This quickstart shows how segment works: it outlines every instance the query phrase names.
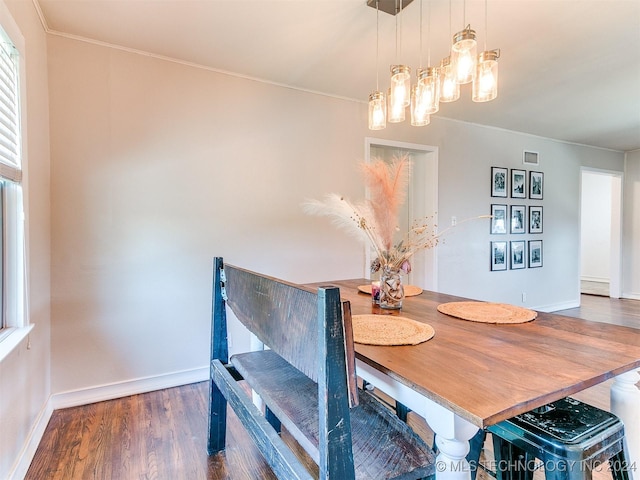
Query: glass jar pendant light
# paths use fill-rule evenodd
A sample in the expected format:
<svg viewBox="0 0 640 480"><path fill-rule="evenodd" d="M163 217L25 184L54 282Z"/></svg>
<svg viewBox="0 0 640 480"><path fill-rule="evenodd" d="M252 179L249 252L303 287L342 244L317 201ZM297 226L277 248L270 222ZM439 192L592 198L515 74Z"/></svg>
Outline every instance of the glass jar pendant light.
<svg viewBox="0 0 640 480"><path fill-rule="evenodd" d="M495 99L497 96L498 72L498 65L497 58L499 58L500 50L483 51L478 57L475 76L473 81L472 98L473 102L486 102Z"/></svg>
<svg viewBox="0 0 640 480"><path fill-rule="evenodd" d="M409 106L410 102L410 74L411 68L405 65L391 65L391 86L390 101L394 106L400 104L404 107Z"/></svg>
<svg viewBox="0 0 640 480"><path fill-rule="evenodd" d="M378 72L379 46L379 1L376 0L376 90L369 95L368 112L368 125L370 130L380 130L386 128L387 114L387 106L385 96L383 92L379 91Z"/></svg>
<svg viewBox="0 0 640 480"><path fill-rule="evenodd" d="M430 124L430 116L427 110L427 104L425 100L426 98L424 85L416 84L412 86L411 95L411 126L424 126Z"/></svg>
<svg viewBox="0 0 640 480"><path fill-rule="evenodd" d="M404 121L406 117L405 111L406 109L404 103L393 98L393 91L391 87L388 90L388 104L387 108L388 116L388 121L391 123L400 123Z"/></svg>
<svg viewBox="0 0 640 480"><path fill-rule="evenodd" d="M476 33L468 24L465 29L455 34L453 38L453 44L451 50L451 63L455 72L457 84L466 84L472 81L474 77L477 58L477 50Z"/></svg>
<svg viewBox="0 0 640 480"><path fill-rule="evenodd" d="M455 73L451 61L451 57L447 57L442 60L439 70L440 82L440 102L453 102L460 98L460 85L457 83Z"/></svg>
<svg viewBox="0 0 640 480"><path fill-rule="evenodd" d="M423 69L419 69L417 77L417 83L421 88L422 101L425 105L426 111L429 114L437 113L439 109L440 89L438 69L435 67L428 67Z"/></svg>
<svg viewBox="0 0 640 480"><path fill-rule="evenodd" d="M370 130L380 130L386 128L386 100L383 92L377 91L369 94L369 107L368 111L369 127Z"/></svg>

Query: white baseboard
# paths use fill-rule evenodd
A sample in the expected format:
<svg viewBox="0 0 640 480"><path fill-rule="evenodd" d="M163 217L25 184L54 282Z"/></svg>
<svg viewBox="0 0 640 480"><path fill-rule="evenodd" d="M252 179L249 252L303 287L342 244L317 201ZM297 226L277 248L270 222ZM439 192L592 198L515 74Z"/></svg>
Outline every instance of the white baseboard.
<svg viewBox="0 0 640 480"><path fill-rule="evenodd" d="M18 458L8 476L8 480L22 480L26 474L54 410L93 403L162 389L175 387L208 380L209 376L209 367L202 367L195 369L136 379L111 384L96 386L78 390L59 393L51 395L40 412Z"/></svg>
<svg viewBox="0 0 640 480"><path fill-rule="evenodd" d="M585 276L581 276L581 281L595 282L598 283L610 283L610 279L609 278L599 277Z"/></svg>
<svg viewBox="0 0 640 480"><path fill-rule="evenodd" d="M577 300L555 304L543 305L544 306L531 307L535 310L546 313L555 312L562 310L570 309L579 307L580 303L579 299Z"/></svg>
<svg viewBox="0 0 640 480"><path fill-rule="evenodd" d="M50 397L44 405L38 415L18 457L12 469L9 473L8 480L23 480L27 473L29 467L51 417L53 410Z"/></svg>
<svg viewBox="0 0 640 480"><path fill-rule="evenodd" d="M207 366L195 369L170 373L157 376L134 379L116 383L95 386L78 390L63 392L52 395L52 404L54 409L68 408L132 395L204 381L209 378L209 370Z"/></svg>
<svg viewBox="0 0 640 480"><path fill-rule="evenodd" d="M640 300L640 293L628 292L624 292L621 294L621 298L636 300Z"/></svg>

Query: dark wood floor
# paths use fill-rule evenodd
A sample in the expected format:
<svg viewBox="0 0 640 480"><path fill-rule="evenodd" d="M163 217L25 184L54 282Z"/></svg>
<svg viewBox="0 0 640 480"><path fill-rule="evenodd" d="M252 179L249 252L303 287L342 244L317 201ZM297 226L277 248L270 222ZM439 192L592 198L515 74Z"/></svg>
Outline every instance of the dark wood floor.
<svg viewBox="0 0 640 480"><path fill-rule="evenodd" d="M74 480L78 479L115 480L165 480L236 479L241 480L276 479L234 415L230 413L228 424L228 445L225 452L209 457L206 452L207 408L208 384L204 382L83 406L54 411L25 479L30 480ZM640 328L640 301L628 300L616 300L583 294L581 307L556 313L598 321L602 321ZM605 409L609 408L608 383L580 393L580 399ZM411 417L412 426L427 439L430 434L427 426L416 417Z"/></svg>

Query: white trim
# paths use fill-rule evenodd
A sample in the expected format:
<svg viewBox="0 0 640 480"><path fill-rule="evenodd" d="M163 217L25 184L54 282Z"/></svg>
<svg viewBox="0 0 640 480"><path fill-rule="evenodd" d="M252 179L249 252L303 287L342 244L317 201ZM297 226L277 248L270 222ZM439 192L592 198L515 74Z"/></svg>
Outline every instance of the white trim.
<svg viewBox="0 0 640 480"><path fill-rule="evenodd" d="M45 404L39 413L27 438L14 465L8 474L7 480L19 480L24 479L37 450L53 412L51 398Z"/></svg>
<svg viewBox="0 0 640 480"><path fill-rule="evenodd" d="M207 366L199 368L150 377L143 378L57 394L51 395L39 413L12 468L9 472L7 480L19 480L24 478L40 443L54 410L64 408L83 405L168 388L209 380L209 370Z"/></svg>
<svg viewBox="0 0 640 480"><path fill-rule="evenodd" d="M621 298L621 289L623 277L622 266L623 250L622 252L624 193L623 189L624 181L624 172L612 170L581 166L580 171L579 186L580 208L579 216L581 232L582 214L583 182L585 173L609 177L611 181L610 251L609 294L610 298ZM581 237L579 249L581 259L582 243L582 239ZM578 283L584 277L580 274Z"/></svg>
<svg viewBox="0 0 640 480"><path fill-rule="evenodd" d="M56 36L111 49L160 60L193 68L212 72L228 76L257 82L303 92L342 100L355 103L366 104L368 100L357 99L305 88L239 73L209 66L159 54L93 39L86 37L50 29L46 29L46 33Z"/></svg>
<svg viewBox="0 0 640 480"><path fill-rule="evenodd" d="M628 292L623 292L621 298L635 300L640 300L640 293Z"/></svg>
<svg viewBox="0 0 640 480"><path fill-rule="evenodd" d="M101 41L78 35L70 34L60 31L51 29L47 23L38 1L33 0L37 13L46 33L52 35L122 51L134 54L157 59L190 67L213 72L233 77L240 78L289 89L366 105L369 100L360 98L353 98L315 90L307 89L296 86L233 72L179 59L119 45ZM482 124L475 122L455 119L441 115L431 118L431 122L445 120L463 124L477 126L497 131L520 134L533 139L543 139L563 144L579 146L620 153L624 153L623 150L596 146L532 134L500 127Z"/></svg>
<svg viewBox="0 0 640 480"><path fill-rule="evenodd" d="M584 275L580 277L581 281L586 281L598 283L609 283L610 279L608 278L600 277L584 276Z"/></svg>
<svg viewBox="0 0 640 480"><path fill-rule="evenodd" d="M425 156L431 168L425 169L425 177L421 179L420 184L426 186L427 192L424 197L429 199L433 206L433 220L436 226L439 224L438 219L438 185L439 151L438 147L429 145L389 140L371 137L365 137L365 163L371 163L371 146L388 147L406 151L413 151ZM420 268L415 270L414 275L421 270L423 271L425 284L421 281L416 283L423 288L434 291L438 291L438 259L437 246L424 251L424 265ZM371 258L371 250L367 244L365 251L364 278L370 278L370 265L373 258ZM427 180L432 176L429 174L433 174L433 182L427 185ZM429 216L432 212L424 212Z"/></svg>
<svg viewBox="0 0 640 480"><path fill-rule="evenodd" d="M578 300L561 303L556 304L552 304L534 307L530 307L534 310L547 313L557 312L561 310L565 310L580 307L580 300Z"/></svg>
<svg viewBox="0 0 640 480"><path fill-rule="evenodd" d="M16 327L4 329L0 334L0 363L28 336L35 324L31 324L24 327Z"/></svg>
<svg viewBox="0 0 640 480"><path fill-rule="evenodd" d="M109 384L95 386L83 389L57 393L51 396L52 408L59 409L88 404L132 395L204 381L209 379L209 367L202 367L194 369L170 373L157 376L146 377Z"/></svg>

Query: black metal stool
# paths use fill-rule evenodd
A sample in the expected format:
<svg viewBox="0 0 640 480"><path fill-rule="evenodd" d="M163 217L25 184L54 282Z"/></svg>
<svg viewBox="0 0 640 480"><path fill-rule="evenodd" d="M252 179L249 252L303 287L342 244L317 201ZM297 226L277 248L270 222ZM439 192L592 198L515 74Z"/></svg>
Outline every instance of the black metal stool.
<svg viewBox="0 0 640 480"><path fill-rule="evenodd" d="M626 449L623 424L615 415L568 397L488 427L487 430L493 435L496 475L498 480L531 480L535 469L539 468L541 461L545 471L546 480L590 480L594 471L608 464L615 480L629 480L629 462Z"/></svg>

